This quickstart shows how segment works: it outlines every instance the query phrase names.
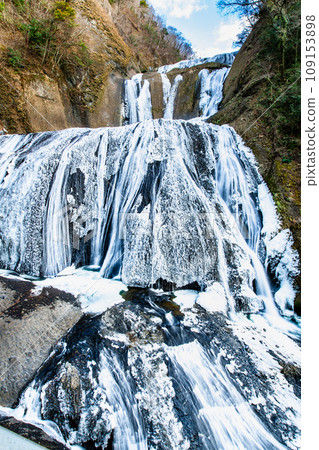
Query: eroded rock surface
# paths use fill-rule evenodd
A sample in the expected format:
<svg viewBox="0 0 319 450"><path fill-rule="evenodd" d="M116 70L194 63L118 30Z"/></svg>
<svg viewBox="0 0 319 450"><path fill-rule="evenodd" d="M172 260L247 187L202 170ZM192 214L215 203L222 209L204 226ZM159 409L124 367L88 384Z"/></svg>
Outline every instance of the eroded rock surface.
<svg viewBox="0 0 319 450"><path fill-rule="evenodd" d="M81 309L76 299L70 294L51 288L45 288L36 293L32 292L35 287L31 282L18 280L11 278L0 277L0 305L1 309L0 320L0 374L1 378L0 397L0 405L5 406L11 406L17 402L21 390L34 376L36 371L49 355L56 342L63 337L82 315Z"/></svg>
<svg viewBox="0 0 319 450"><path fill-rule="evenodd" d="M262 448L273 449L282 448L281 444L294 448L293 443L298 437L298 429L291 413L298 401L293 391L298 381L296 376L292 382L293 364L286 363L282 371L275 369L276 361L283 357L283 349L279 348L259 367L259 353L247 340L248 346L238 334L237 324L229 321L223 313L209 313L199 306L184 310L179 308L171 294L157 293L151 290L133 289L124 294L125 302L114 306L101 315L83 317L64 339L59 342L54 352L22 395L20 405L27 421L32 407L28 399L40 405L38 420L49 419L59 426L62 438L67 444L93 445L125 449L135 445L139 448L178 449L218 449L233 439L247 448L257 444ZM269 352L258 327L244 325L263 351Z"/></svg>

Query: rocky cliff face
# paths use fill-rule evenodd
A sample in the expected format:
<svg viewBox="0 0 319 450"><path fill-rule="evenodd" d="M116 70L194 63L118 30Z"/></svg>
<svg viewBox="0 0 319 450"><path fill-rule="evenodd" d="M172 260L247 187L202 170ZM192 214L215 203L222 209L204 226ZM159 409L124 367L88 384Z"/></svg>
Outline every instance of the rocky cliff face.
<svg viewBox="0 0 319 450"><path fill-rule="evenodd" d="M216 124L227 123L234 127L254 153L259 163L260 172L265 179L273 195L278 210L281 215L285 227L289 227L293 234L296 247L300 253L300 189L301 185L300 176L300 59L300 37L298 38L300 19L300 5L298 1L292 0L286 3L288 29L287 33L290 38L291 53L286 64L285 74L281 74L281 69L279 61L279 51L269 39L267 28L269 24L269 18L266 14L262 16L241 48L234 62L224 85L224 97L219 111L212 120Z"/></svg>
<svg viewBox="0 0 319 450"><path fill-rule="evenodd" d="M69 127L87 126L94 127L120 125L120 103L122 82L124 78L135 72L146 72L148 68L175 62L183 58L191 51L189 46L167 30L152 9L137 0L119 0L112 2L105 0L95 0L71 2L58 2L51 0L42 4L35 2L6 2L5 8L0 14L0 59L1 63L0 110L0 127L5 128L12 133L20 133L62 129Z"/></svg>

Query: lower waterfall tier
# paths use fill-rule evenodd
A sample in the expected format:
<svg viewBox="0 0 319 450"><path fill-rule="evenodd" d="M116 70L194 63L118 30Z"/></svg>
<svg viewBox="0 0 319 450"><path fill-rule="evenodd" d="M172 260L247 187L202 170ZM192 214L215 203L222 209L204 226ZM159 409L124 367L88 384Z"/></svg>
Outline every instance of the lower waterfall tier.
<svg viewBox="0 0 319 450"><path fill-rule="evenodd" d="M299 327L293 322L294 278L298 273L298 260L289 230L282 230L271 195L259 172L253 154L230 126L216 126L200 120L181 121L160 118L117 128L75 129L22 136L0 136L0 269L7 281L5 293L15 286L20 289L18 302L14 294L1 318L6 338L0 346L3 376L10 380L11 398L14 393L12 379L24 386L15 408L0 406L0 413L40 428L63 445L128 450L165 449L299 449L300 392ZM35 373L29 368L31 351L43 346L46 335L43 364ZM71 316L68 334L49 329ZM23 282L9 270L35 277L32 282ZM12 363L13 348L25 348ZM33 380L25 386L25 367ZM55 318L39 324L39 317L51 317Z"/></svg>
<svg viewBox="0 0 319 450"><path fill-rule="evenodd" d="M24 390L16 409L0 408L0 412L13 416L18 420L33 424L69 448L75 444L85 448L111 448L115 450L145 450L149 449L168 450L216 450L243 449L278 450L299 448L299 401L298 364L299 346L289 338L273 330L264 322L256 322L243 318L233 323L220 313L209 313L198 305L184 309L179 307L172 295L141 289L132 289L122 293L125 301L111 307L99 315L84 316L56 346L32 381Z"/></svg>

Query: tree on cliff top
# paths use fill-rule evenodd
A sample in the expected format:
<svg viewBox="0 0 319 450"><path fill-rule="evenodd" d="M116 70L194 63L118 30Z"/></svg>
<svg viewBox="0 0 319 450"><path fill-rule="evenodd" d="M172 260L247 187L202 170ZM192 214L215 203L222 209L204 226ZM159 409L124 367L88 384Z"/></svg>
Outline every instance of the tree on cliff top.
<svg viewBox="0 0 319 450"><path fill-rule="evenodd" d="M265 40L269 40L269 49L274 51L279 50L280 57L279 60L281 75L283 79L286 71L291 65L291 48L295 56L292 61L296 62L296 52L293 50L300 46L300 39L298 31L300 24L300 20L296 20L296 15L292 12L297 9L299 13L300 5L292 0L219 0L217 4L218 8L228 14L235 14L239 17L247 20L248 24L238 36L238 44L242 44L245 39L253 27L262 15L267 18L267 26L264 30Z"/></svg>
<svg viewBox="0 0 319 450"><path fill-rule="evenodd" d="M32 18L29 23L25 23L20 26L26 37L26 43L37 51L42 55L42 63L44 63L50 53L54 53L55 60L60 48L68 45L65 34L65 29L61 29L60 25L61 23L66 24L70 27L73 27L74 23L75 11L66 1L56 1L50 17L40 20L36 18Z"/></svg>

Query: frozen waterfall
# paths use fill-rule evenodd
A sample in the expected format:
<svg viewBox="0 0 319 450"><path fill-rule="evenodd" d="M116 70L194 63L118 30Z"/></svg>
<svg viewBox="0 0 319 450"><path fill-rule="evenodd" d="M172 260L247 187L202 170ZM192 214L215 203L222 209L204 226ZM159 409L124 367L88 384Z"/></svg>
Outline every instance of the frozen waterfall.
<svg viewBox="0 0 319 450"><path fill-rule="evenodd" d="M149 80L143 78L143 74L136 74L131 79L124 82L123 93L123 124L130 124L153 118L152 94ZM217 62L230 65L233 57L231 53L223 55L218 55L219 58L193 60L181 62L171 67L163 67L159 69L163 99L163 108L161 117L165 119L176 119L175 107L177 98L179 94L179 87L183 82L183 74L171 75L167 75L172 69L179 69L192 68L205 62ZM199 96L198 115L204 119L214 115L217 111L223 96L223 84L229 72L230 67L224 67L212 69L203 69L198 72L197 81L199 88ZM193 85L196 91L197 86ZM161 89L158 85L157 89Z"/></svg>
<svg viewBox="0 0 319 450"><path fill-rule="evenodd" d="M14 272L13 278L26 274L45 279L34 281L37 290L48 285L79 296L85 313L78 323L57 345L24 391L16 408L0 408L0 412L34 424L68 447L79 445L120 450L179 449L299 449L299 402L283 368L293 371L298 364L300 334L293 311L294 279L298 273L298 259L289 230L283 230L272 197L260 174L253 153L230 126L210 124L203 120L216 113L222 98L223 83L230 68L202 70L198 74L200 119L174 120L174 108L183 76L167 77L171 69L193 67L198 64L194 61L163 68L157 74L163 90L163 119L153 119L150 83L141 73L124 82L123 101L123 126L114 128L72 129L19 136L11 135L0 136L0 268ZM230 65L235 55L217 55L214 61Z"/></svg>
<svg viewBox="0 0 319 450"><path fill-rule="evenodd" d="M138 74L133 76L131 80L126 80L124 84L124 122L129 124L146 120L152 118L152 109L150 89L148 80L142 81L142 74Z"/></svg>
<svg viewBox="0 0 319 450"><path fill-rule="evenodd" d="M222 68L224 69L215 70L209 73L208 69L203 69L198 76L201 87L200 100L199 105L200 115L203 119L209 117L213 115L218 111L218 107L222 99L223 93L223 83L227 76L230 69L226 68Z"/></svg>
<svg viewBox="0 0 319 450"><path fill-rule="evenodd" d="M19 142L14 138L15 152L11 148L12 136L1 137L7 171L1 186L0 206L5 213L0 220L1 267L38 276L53 276L70 264L99 265L102 274L107 277L120 276L127 285L145 287L168 283L174 288L195 284L202 289L217 281L222 284L231 311L255 312L264 308L263 298L256 295L256 286L264 286L261 290L271 303L272 295L258 252L267 244L263 240L262 230L264 221L259 188L263 183L252 155L230 127L194 122L163 120L150 120L120 128L89 130L72 130L21 137Z"/></svg>

